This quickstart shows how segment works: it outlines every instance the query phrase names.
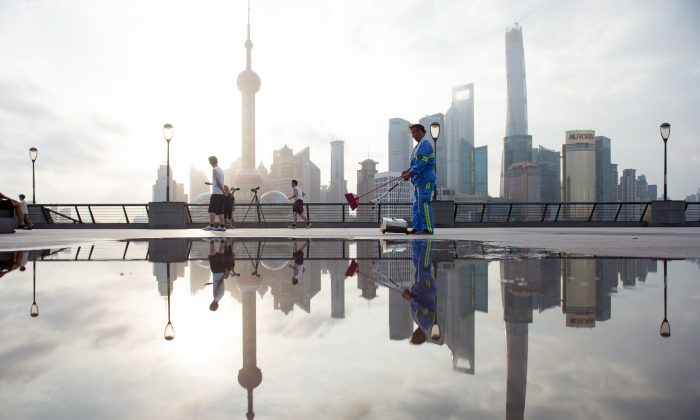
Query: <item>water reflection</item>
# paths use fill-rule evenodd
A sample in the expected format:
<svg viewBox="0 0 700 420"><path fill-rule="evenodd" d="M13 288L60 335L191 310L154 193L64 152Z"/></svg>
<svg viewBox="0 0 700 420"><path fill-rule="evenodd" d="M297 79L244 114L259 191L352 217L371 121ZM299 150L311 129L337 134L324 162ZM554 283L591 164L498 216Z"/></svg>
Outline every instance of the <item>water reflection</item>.
<svg viewBox="0 0 700 420"><path fill-rule="evenodd" d="M540 313L559 307L563 315L560 326L591 329L612 318L612 295L618 292L618 283L631 289L657 271L657 261L646 259L591 258L551 254L526 250L502 250L475 243L426 240L408 241L329 241L235 240L230 238L220 240L154 240L144 243L127 242L114 247L115 260L143 260L152 262L159 293L167 302L167 322L163 335L166 340L173 340L175 332L171 319L171 299L174 279L185 276L189 266L190 293L194 295L212 286L210 311L217 311L226 291L241 303L242 365L238 374L238 383L246 390L247 402L246 417L255 416L253 392L262 382L262 372L257 359L257 301L265 302L270 291L273 309L287 315L297 308L311 314L311 302L322 289L322 274L330 280L330 319L341 320L346 317L346 281L355 279L360 298L372 303L385 289L388 312L388 340L416 344L431 343L450 350L453 372L475 375L476 313L489 313L488 267L495 255L500 273L500 296L505 344L505 409L508 420L525 418L528 371L529 328L536 310ZM85 254L78 250L53 251L0 253L1 277L24 267L28 260L32 261L32 317L39 315L36 299L37 262L74 260ZM659 332L664 337L671 336L667 316L667 263L663 260L664 318ZM87 257L109 262L109 252L92 246Z"/></svg>

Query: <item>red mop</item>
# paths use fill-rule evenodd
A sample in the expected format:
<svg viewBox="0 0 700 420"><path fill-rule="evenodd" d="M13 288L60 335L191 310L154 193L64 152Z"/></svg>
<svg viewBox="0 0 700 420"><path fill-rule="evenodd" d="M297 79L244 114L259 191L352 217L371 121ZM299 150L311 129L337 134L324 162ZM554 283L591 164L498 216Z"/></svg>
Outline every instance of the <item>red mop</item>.
<svg viewBox="0 0 700 420"><path fill-rule="evenodd" d="M360 205L359 199L391 183L402 178L402 175L399 176L388 181L366 192L359 196L358 196L353 193L345 193L345 197L351 209L354 210Z"/></svg>

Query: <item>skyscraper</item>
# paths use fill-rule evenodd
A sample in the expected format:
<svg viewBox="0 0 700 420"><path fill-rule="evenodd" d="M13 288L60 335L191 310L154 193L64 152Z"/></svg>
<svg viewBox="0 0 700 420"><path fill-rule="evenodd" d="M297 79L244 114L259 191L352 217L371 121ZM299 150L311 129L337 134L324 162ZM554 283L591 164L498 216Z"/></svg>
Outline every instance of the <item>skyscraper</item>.
<svg viewBox="0 0 700 420"><path fill-rule="evenodd" d="M347 193L347 182L344 178L344 141L340 140L330 141L331 149L331 176L327 201L333 203L338 203L345 202L344 194Z"/></svg>
<svg viewBox="0 0 700 420"><path fill-rule="evenodd" d="M607 202L616 201L616 199L613 195L612 178L611 150L611 142L609 138L602 136L595 136L595 143L596 169L596 202Z"/></svg>
<svg viewBox="0 0 700 420"><path fill-rule="evenodd" d="M474 84L466 84L452 88L452 103L445 116L445 137L447 160L447 187L461 193L472 194L473 186L471 160L470 156L474 147Z"/></svg>
<svg viewBox="0 0 700 420"><path fill-rule="evenodd" d="M263 191L269 191L274 190L283 192L287 194L291 188L290 183L292 179L297 179L300 188L305 192L304 202L320 202L320 169L310 159L310 150L308 146L296 154L294 154L292 149L285 145L281 149L273 151L273 159L268 176L264 177L264 184Z"/></svg>
<svg viewBox="0 0 700 420"><path fill-rule="evenodd" d="M561 156L560 152L548 149L540 145L538 149L533 149L533 161L540 167L540 202L557 202L561 201Z"/></svg>
<svg viewBox="0 0 700 420"><path fill-rule="evenodd" d="M624 202L634 202L637 198L637 194L636 169L630 169L624 169L622 176L620 179L620 192L619 201Z"/></svg>
<svg viewBox="0 0 700 420"><path fill-rule="evenodd" d="M247 39L245 43L246 53L246 69L240 73L237 79L237 85L242 95L242 142L241 167L237 173L235 179L235 185L241 188L243 193L247 193L252 188L259 187L262 182L262 178L255 167L255 95L260 87L260 78L251 68L251 50L253 45L250 36L250 7L248 7Z"/></svg>
<svg viewBox="0 0 700 420"><path fill-rule="evenodd" d="M175 182L177 181L172 178L172 168L170 171L170 177L167 176L167 165L161 164L158 170L158 176L155 183L152 188L152 201L156 202L159 201L166 201L166 191L169 179L170 189L170 201L174 201L187 202L188 198L184 191L184 184Z"/></svg>
<svg viewBox="0 0 700 420"><path fill-rule="evenodd" d="M514 163L523 162L532 162L531 152L532 148L532 138L528 133L527 96L525 65L522 30L521 26L517 24L507 29L505 36L507 90L506 123L500 179L500 195L504 196L505 187L504 182L505 171Z"/></svg>
<svg viewBox="0 0 700 420"><path fill-rule="evenodd" d="M571 131L567 131L565 143L562 147L562 158L563 162L562 167L563 174L562 197L563 201L570 202L592 202L596 200L596 173L595 132L592 130L575 130Z"/></svg>
<svg viewBox="0 0 700 420"><path fill-rule="evenodd" d="M388 161L389 171L394 172L401 172L409 167L410 156L413 145L413 140L411 137L409 129L410 122L400 118L391 118L389 121L388 146Z"/></svg>
<svg viewBox="0 0 700 420"><path fill-rule="evenodd" d="M474 174L473 178L474 184L473 194L484 196L488 196L488 146L475 147L473 151L473 162Z"/></svg>
<svg viewBox="0 0 700 420"><path fill-rule="evenodd" d="M361 191L363 192L368 191L374 188L374 178L377 173L376 166L379 163L369 158L359 163L361 165L361 169L357 171L357 191ZM371 206L361 205L357 211L357 218L373 220L371 218L374 212ZM374 192L362 199L367 203L375 197Z"/></svg>

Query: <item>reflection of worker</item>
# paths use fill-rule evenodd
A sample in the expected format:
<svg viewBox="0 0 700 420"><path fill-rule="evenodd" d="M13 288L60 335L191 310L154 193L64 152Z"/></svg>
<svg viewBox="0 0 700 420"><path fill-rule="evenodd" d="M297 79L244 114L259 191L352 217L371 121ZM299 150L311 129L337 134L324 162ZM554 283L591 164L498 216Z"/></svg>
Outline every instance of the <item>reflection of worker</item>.
<svg viewBox="0 0 700 420"><path fill-rule="evenodd" d="M222 240L218 245L218 251L216 248L215 241L211 241L210 244L209 259L210 267L212 274L212 279L213 299L209 307L210 311L216 311L218 308L220 299L223 297L225 290L225 285L224 281L226 268L226 260L224 254L224 243Z"/></svg>
<svg viewBox="0 0 700 420"><path fill-rule="evenodd" d="M437 325L437 310L436 306L437 298L437 288L432 273L432 240L421 240L412 242L412 258L415 271L414 276L414 283L410 290L406 289L402 292L402 296L411 302L411 310L413 319L418 326L411 336L411 343L419 345L425 342L427 338L427 334L431 334L433 340L439 339L439 328Z"/></svg>
<svg viewBox="0 0 700 420"><path fill-rule="evenodd" d="M308 254L309 240L307 239L304 244L300 249L297 245L296 239L293 243L293 257L294 263L290 266L294 271L292 278L292 284L296 285L303 276L305 270L304 265L304 251L305 247Z"/></svg>
<svg viewBox="0 0 700 420"><path fill-rule="evenodd" d="M402 172L402 176L404 180L410 179L414 186L414 198L412 212L412 224L413 228L411 233L433 234L433 223L431 199L435 186L436 175L435 172L435 154L433 146L430 141L426 136L426 129L420 124L414 124L409 126L413 138L417 143L412 152L410 163L410 168Z"/></svg>

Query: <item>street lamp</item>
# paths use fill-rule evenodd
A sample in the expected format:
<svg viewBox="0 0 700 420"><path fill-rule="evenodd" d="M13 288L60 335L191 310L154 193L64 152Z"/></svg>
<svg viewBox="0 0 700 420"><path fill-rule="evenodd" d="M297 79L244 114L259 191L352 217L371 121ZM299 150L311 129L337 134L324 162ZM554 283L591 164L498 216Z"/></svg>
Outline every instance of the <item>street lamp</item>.
<svg viewBox="0 0 700 420"><path fill-rule="evenodd" d="M660 327L660 335L665 338L670 337L671 333L670 324L667 318L667 260L663 260L664 285L664 318Z"/></svg>
<svg viewBox="0 0 700 420"><path fill-rule="evenodd" d="M163 132L165 139L167 143L167 173L166 177L167 181L166 190L166 201L170 202L170 195L169 197L170 187L170 172L169 149L169 145L171 140L173 136L173 126L168 123L163 126Z"/></svg>
<svg viewBox="0 0 700 420"><path fill-rule="evenodd" d="M30 158L32 162L32 184L33 200L33 204L36 204L35 191L35 162L38 156L38 149L35 147L30 147L29 152Z"/></svg>
<svg viewBox="0 0 700 420"><path fill-rule="evenodd" d="M660 125L660 133L664 143L664 201L668 200L667 199L667 141L670 135L670 131L671 125L665 122Z"/></svg>
<svg viewBox="0 0 700 420"><path fill-rule="evenodd" d="M33 263L33 302L31 306L30 312L30 316L33 317L38 317L39 313L39 309L36 300L36 260L34 260Z"/></svg>
<svg viewBox="0 0 700 420"><path fill-rule="evenodd" d="M435 145L434 151L436 156L436 163L437 161L437 142L440 132L440 124L434 121L430 126L430 133ZM433 197L433 201L437 200L437 165L435 165L436 176L435 189Z"/></svg>
<svg viewBox="0 0 700 420"><path fill-rule="evenodd" d="M170 263L167 263L167 278L168 292L167 299L168 317L168 321L164 330L164 336L165 340L170 341L174 339L175 335L173 324L171 323L170 312L171 287L170 274Z"/></svg>

